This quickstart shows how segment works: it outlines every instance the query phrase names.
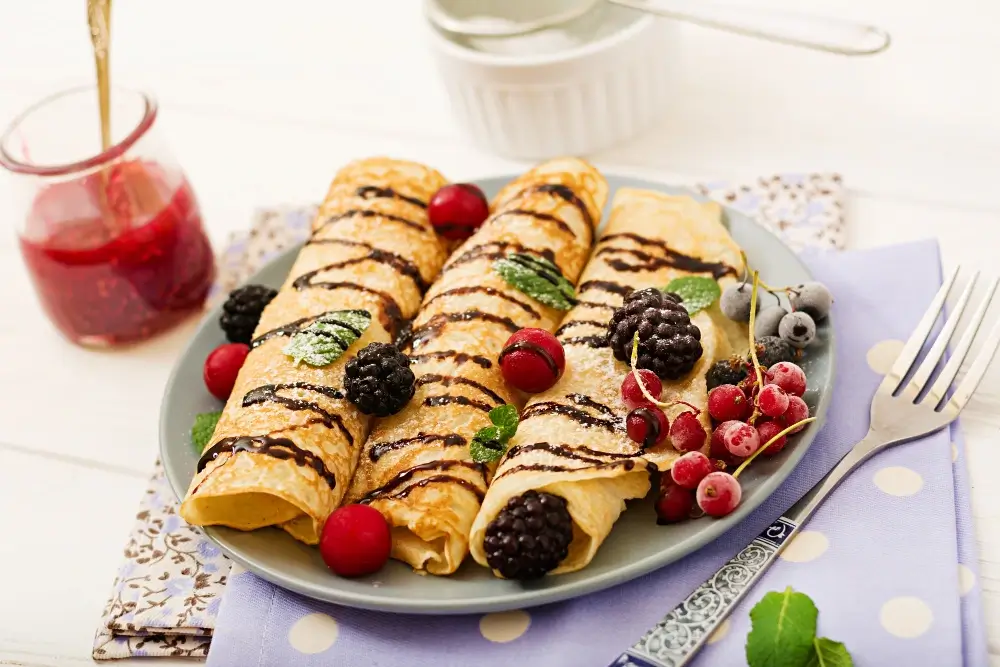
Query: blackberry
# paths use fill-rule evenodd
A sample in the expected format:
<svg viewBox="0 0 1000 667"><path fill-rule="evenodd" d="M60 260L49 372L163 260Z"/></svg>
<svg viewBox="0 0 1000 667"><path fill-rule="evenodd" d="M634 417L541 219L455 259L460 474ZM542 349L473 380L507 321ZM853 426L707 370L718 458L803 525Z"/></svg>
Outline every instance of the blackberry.
<svg viewBox="0 0 1000 667"><path fill-rule="evenodd" d="M223 305L223 311L219 321L221 326L230 342L236 343L251 344L253 333L259 322L263 310L277 294L276 290L270 288L263 285L249 284L238 288L232 291Z"/></svg>
<svg viewBox="0 0 1000 667"><path fill-rule="evenodd" d="M608 343L617 359L629 363L631 358L633 336L638 331L639 341L638 367L651 370L663 379L678 379L690 371L703 353L700 330L691 322L689 315L675 295L667 295L654 287L634 292L626 297L622 306L614 311L608 326Z"/></svg>
<svg viewBox="0 0 1000 667"><path fill-rule="evenodd" d="M727 359L720 360L713 365L706 374L707 388L710 390L718 386L727 384L738 385L741 381L747 377L749 370L746 362L742 357L734 356Z"/></svg>
<svg viewBox="0 0 1000 667"><path fill-rule="evenodd" d="M529 490L519 496L513 497L487 527L484 545L489 566L505 578L522 580L539 578L556 567L567 555L572 536L572 521L564 498L544 492Z"/></svg>
<svg viewBox="0 0 1000 667"><path fill-rule="evenodd" d="M756 339L756 351L759 364L766 369L777 363L784 361L791 362L795 360L796 356L795 351L790 343L776 336L765 336L760 338Z"/></svg>
<svg viewBox="0 0 1000 667"><path fill-rule="evenodd" d="M375 342L368 345L346 364L344 386L349 401L353 402L363 414L385 417L399 412L413 396L415 391L415 376L409 367L410 359L391 344Z"/></svg>

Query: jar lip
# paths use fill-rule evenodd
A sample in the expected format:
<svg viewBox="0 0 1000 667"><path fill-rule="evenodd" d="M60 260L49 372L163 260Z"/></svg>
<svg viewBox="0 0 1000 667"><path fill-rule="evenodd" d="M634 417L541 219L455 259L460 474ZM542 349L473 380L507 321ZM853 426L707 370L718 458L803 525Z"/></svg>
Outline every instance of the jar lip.
<svg viewBox="0 0 1000 667"><path fill-rule="evenodd" d="M96 93L96 86L88 85L81 85L51 94L34 103L16 116L0 137L0 166L14 173L39 176L56 176L67 175L95 168L109 163L120 157L130 148L149 130L156 118L158 111L157 101L150 95L140 91L126 88L112 87L112 91L135 94L142 98L144 108L142 117L136 125L123 139L97 154L81 160L63 164L41 165L27 163L13 157L8 151L8 144L14 132L26 118L43 107L63 97L91 90Z"/></svg>

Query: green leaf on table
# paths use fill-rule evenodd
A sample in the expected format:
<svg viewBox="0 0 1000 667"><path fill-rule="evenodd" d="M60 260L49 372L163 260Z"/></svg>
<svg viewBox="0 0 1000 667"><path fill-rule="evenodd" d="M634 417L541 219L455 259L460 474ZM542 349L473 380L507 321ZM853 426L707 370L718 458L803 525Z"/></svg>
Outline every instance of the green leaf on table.
<svg viewBox="0 0 1000 667"><path fill-rule="evenodd" d="M506 450L506 439L502 437L502 432L499 426L489 426L481 429L476 433L470 445L470 455L475 462L482 463L489 463L499 460Z"/></svg>
<svg viewBox="0 0 1000 667"><path fill-rule="evenodd" d="M815 651L811 660L807 663L807 667L853 667L853 662L851 657L844 644L825 638L814 638L814 645Z"/></svg>
<svg viewBox="0 0 1000 667"><path fill-rule="evenodd" d="M293 335L282 351L291 357L296 364L303 363L315 367L323 367L338 359L364 332L370 324L372 319L370 313L364 310L342 310L325 314Z"/></svg>
<svg viewBox="0 0 1000 667"><path fill-rule="evenodd" d="M494 262L493 269L510 285L544 305L561 310L568 310L576 304L575 291L573 286L563 275L557 265L547 259L528 253L513 253Z"/></svg>
<svg viewBox="0 0 1000 667"><path fill-rule="evenodd" d="M222 414L222 410L197 414L191 429L191 436L192 444L199 453L206 447L211 440L218 422Z"/></svg>
<svg viewBox="0 0 1000 667"><path fill-rule="evenodd" d="M510 439L516 432L519 420L518 411L513 405L506 404L492 409L489 413L489 417L491 421L499 430L501 439L505 441Z"/></svg>
<svg viewBox="0 0 1000 667"><path fill-rule="evenodd" d="M814 644L816 634L818 611L812 600L806 595L788 587L782 592L769 592L753 608L750 613L752 628L746 640L746 656L749 667L806 667L816 651Z"/></svg>
<svg viewBox="0 0 1000 667"><path fill-rule="evenodd" d="M703 276L683 276L673 280L662 290L669 293L677 293L682 299L682 304L690 315L708 307L721 296L721 288L715 279Z"/></svg>

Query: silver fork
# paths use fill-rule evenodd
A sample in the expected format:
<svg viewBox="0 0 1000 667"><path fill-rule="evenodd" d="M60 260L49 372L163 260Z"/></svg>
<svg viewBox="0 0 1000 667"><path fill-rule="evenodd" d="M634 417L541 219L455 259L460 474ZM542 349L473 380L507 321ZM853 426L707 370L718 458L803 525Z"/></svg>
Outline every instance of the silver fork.
<svg viewBox="0 0 1000 667"><path fill-rule="evenodd" d="M978 273L973 276L922 362L907 379L928 339L958 275L957 267L944 283L875 393L871 406L870 428L866 436L850 450L828 474L795 505L654 626L636 643L611 663L611 667L681 667L689 663L712 634L776 558L790 539L845 477L871 456L893 445L915 439L941 429L956 419L982 380L1000 343L1000 322L994 327L953 394L948 394L980 328L1000 280L993 281L949 359L931 384L933 373L944 357L949 343L970 300Z"/></svg>

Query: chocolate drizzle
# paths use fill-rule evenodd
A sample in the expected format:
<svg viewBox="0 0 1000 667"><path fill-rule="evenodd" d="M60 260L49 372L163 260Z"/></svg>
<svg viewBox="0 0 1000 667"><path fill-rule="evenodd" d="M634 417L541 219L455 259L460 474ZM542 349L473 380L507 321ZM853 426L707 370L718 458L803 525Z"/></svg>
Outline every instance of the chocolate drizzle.
<svg viewBox="0 0 1000 667"><path fill-rule="evenodd" d="M379 249L367 243L340 239L311 239L306 244L332 244L364 248L370 252L366 255L341 261L322 267L322 271L337 269L366 262L370 262L387 264L401 274L411 279L419 291L424 292L429 286L420 273L419 269L415 263L395 253Z"/></svg>
<svg viewBox="0 0 1000 667"><path fill-rule="evenodd" d="M578 293L582 293L589 290L598 290L622 296L626 296L632 292L634 288L611 281L599 280L589 280L579 285Z"/></svg>
<svg viewBox="0 0 1000 667"><path fill-rule="evenodd" d="M615 310L616 306L608 303L604 303L595 301L580 301L576 304L580 307L596 308L600 309Z"/></svg>
<svg viewBox="0 0 1000 667"><path fill-rule="evenodd" d="M464 446L468 443L465 438L457 434L439 435L441 434L426 434L421 432L416 436L399 440L375 443L370 447L368 455L372 462L376 462L384 455L389 452L408 447L413 444L422 443L428 444L434 442L440 442L444 447L457 446Z"/></svg>
<svg viewBox="0 0 1000 667"><path fill-rule="evenodd" d="M598 328L607 329L608 323L607 321L586 320L572 320L565 323L556 330L554 335L558 336L570 329L580 326L585 326L583 325L598 327Z"/></svg>
<svg viewBox="0 0 1000 667"><path fill-rule="evenodd" d="M529 419L546 414L560 414L584 426L591 427L598 427L613 432L621 428L619 419L607 419L596 417L577 407L549 401L544 401L529 405L522 413L520 421L523 422Z"/></svg>
<svg viewBox="0 0 1000 667"><path fill-rule="evenodd" d="M641 264L631 264L620 259L606 259L607 264L615 270L625 272L652 271L667 267L675 268L692 273L710 273L716 280L728 274L736 275L736 269L721 262L710 262L690 256L672 249L665 242L647 238L631 233L619 233L606 236L600 240L601 244L619 238L625 238L645 247L655 247L663 253L663 257L657 257L649 253L636 249L605 246L596 252L596 256L611 254L626 254L640 260Z"/></svg>
<svg viewBox="0 0 1000 667"><path fill-rule="evenodd" d="M345 397L341 391L332 387L322 386L304 382L295 382L286 384L271 384L260 386L248 392L242 400L242 407L249 407L269 402L277 403L293 411L308 411L317 414L327 428L333 428L335 424L351 446L354 442L354 437L344 424L341 416L330 412L314 402L277 395L279 391L298 389L316 392L334 399L341 399Z"/></svg>
<svg viewBox="0 0 1000 667"><path fill-rule="evenodd" d="M525 303L502 291L492 287L482 286L467 286L454 288L440 293L425 302L422 307L426 308L431 303L440 298L447 296L458 296L473 293L483 293L489 296L499 298L512 303L516 305L536 319L540 319L541 315L530 305Z"/></svg>
<svg viewBox="0 0 1000 667"><path fill-rule="evenodd" d="M351 209L342 213L331 216L322 222L313 232L314 236L324 229L335 224L355 217L374 218L381 218L399 223L415 230L426 233L433 233L433 230L428 226L419 222L398 216L393 214L385 213L369 209Z"/></svg>
<svg viewBox="0 0 1000 667"><path fill-rule="evenodd" d="M484 497L484 491L467 480L453 475L433 475L420 480L400 490L402 486L412 479L416 473L428 471L443 471L458 467L467 468L477 472L485 477L487 469L484 464L461 460L445 460L441 461L431 461L414 466L399 473L380 487L369 492L358 502L366 504L381 498L397 498L404 497L410 493L412 489L426 486L433 483L453 482L467 489L476 495L481 503Z"/></svg>
<svg viewBox="0 0 1000 667"><path fill-rule="evenodd" d="M547 464L526 464L514 466L504 470L493 478L493 484L497 480L508 475L523 471L544 472L574 472L580 470L586 470L596 468L606 468L620 466L626 471L630 471L634 469L637 461L634 457L628 459L600 462L595 464L577 467L576 468L564 466ZM656 469L655 464L647 463L647 470L653 473Z"/></svg>
<svg viewBox="0 0 1000 667"><path fill-rule="evenodd" d="M610 460L622 460L635 457L637 455L612 452L605 452L584 446L554 445L547 442L536 443L517 445L508 450L505 457L508 461L520 455L535 451L545 451L559 457L581 461L585 463L596 464L606 463Z"/></svg>
<svg viewBox="0 0 1000 667"><path fill-rule="evenodd" d="M420 199L399 193L390 188L374 186L363 186L358 188L355 192L356 196L366 199L388 198L401 200L409 203L424 209L427 209L427 203Z"/></svg>
<svg viewBox="0 0 1000 667"><path fill-rule="evenodd" d="M569 400L578 405L591 408L610 417L617 417L616 413L606 405L594 400L590 397L579 393L571 393L564 396Z"/></svg>
<svg viewBox="0 0 1000 667"><path fill-rule="evenodd" d="M560 340L564 346L571 345L585 345L596 349L608 347L608 342L607 337L604 333L600 335L582 336L572 337Z"/></svg>
<svg viewBox="0 0 1000 667"><path fill-rule="evenodd" d="M642 444L643 450L655 445L660 438L660 423L658 418L649 408L643 407L638 407L629 414L638 416L645 422L647 427L645 436Z"/></svg>
<svg viewBox="0 0 1000 667"><path fill-rule="evenodd" d="M423 405L430 407L436 407L451 404L456 404L475 408L488 413L494 407L484 402L458 395L446 395L433 396L423 399Z"/></svg>
<svg viewBox="0 0 1000 667"><path fill-rule="evenodd" d="M415 350L440 335L446 324L453 322L464 322L479 320L501 325L513 334L521 328L514 321L509 318L482 311L477 308L455 313L440 313L432 317L423 325L414 329L412 333L411 348Z"/></svg>
<svg viewBox="0 0 1000 667"><path fill-rule="evenodd" d="M547 183L530 187L520 192L516 197L520 197L535 192L548 193L556 196L576 207L580 212L584 219L593 230L596 222L585 204L576 194L572 189L565 185L557 183Z"/></svg>
<svg viewBox="0 0 1000 667"><path fill-rule="evenodd" d="M444 386L461 385L472 387L479 391L493 400L499 405L505 404L504 399L494 392L482 384L470 379L458 376L445 376L437 374L425 374L416 379L415 386L420 387L429 384L440 384Z"/></svg>
<svg viewBox="0 0 1000 667"><path fill-rule="evenodd" d="M541 346L529 341L519 341L503 348L498 358L498 363L502 364L504 358L508 355L518 351L531 351L538 355L548 366L554 377L558 377L561 373L558 365L549 352Z"/></svg>
<svg viewBox="0 0 1000 667"><path fill-rule="evenodd" d="M225 438L217 442L204 452L197 465L197 472L200 473L210 461L215 460L221 453L228 452L234 455L239 452L245 452L259 454L282 460L292 460L299 466L312 468L319 476L325 480L331 489L336 488L336 477L325 465L322 459L313 452L300 448L288 438L276 438L266 435L260 436L237 436Z"/></svg>
<svg viewBox="0 0 1000 667"><path fill-rule="evenodd" d="M469 362L474 363L485 369L491 368L493 362L489 359L483 356L477 355L473 355L453 350L438 351L415 355L410 355L411 364L416 364L425 362L431 359L439 360L437 359L452 358L459 365Z"/></svg>
<svg viewBox="0 0 1000 667"><path fill-rule="evenodd" d="M529 248L519 243L495 241L471 247L466 250L460 255L447 263L442 271L446 271L459 265L482 259L493 260L501 258L513 253L524 253L537 255L555 263L555 253L550 249L538 250Z"/></svg>
<svg viewBox="0 0 1000 667"><path fill-rule="evenodd" d="M501 211L491 218L490 223L494 222L508 216L527 216L539 220L552 223L559 229L574 237L577 236L572 229L565 221L550 213L534 211L519 208L515 208Z"/></svg>
<svg viewBox="0 0 1000 667"><path fill-rule="evenodd" d="M312 282L314 277L329 267L321 267L321 268L302 274L292 282L292 287L298 290L303 290L308 288L341 289L351 290L374 295L380 299L384 308L385 316L382 322L391 335L395 335L399 330L403 320L402 311L397 301L388 293L348 281Z"/></svg>

